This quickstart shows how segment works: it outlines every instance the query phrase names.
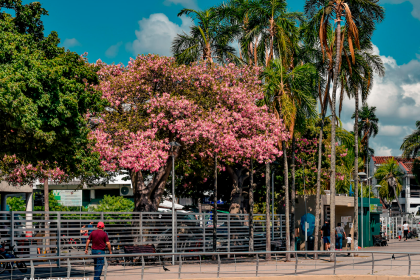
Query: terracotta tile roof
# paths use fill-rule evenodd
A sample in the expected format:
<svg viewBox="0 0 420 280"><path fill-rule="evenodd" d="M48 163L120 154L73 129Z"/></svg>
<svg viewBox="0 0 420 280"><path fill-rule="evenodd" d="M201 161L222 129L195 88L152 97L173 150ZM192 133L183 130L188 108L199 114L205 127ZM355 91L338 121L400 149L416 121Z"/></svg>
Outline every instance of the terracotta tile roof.
<svg viewBox="0 0 420 280"><path fill-rule="evenodd" d="M414 159L413 158L411 162L406 161L408 162L400 162L400 163L407 172L408 174L412 174L413 163Z"/></svg>
<svg viewBox="0 0 420 280"><path fill-rule="evenodd" d="M389 159L396 159L399 164L406 170L408 174L412 174L412 171L414 159L402 158L403 157L393 156L372 156L372 161L373 159L374 164L382 164L386 163Z"/></svg>
<svg viewBox="0 0 420 280"><path fill-rule="evenodd" d="M375 164L382 164L386 163L389 159L392 159L396 157L390 156L372 156L372 159Z"/></svg>

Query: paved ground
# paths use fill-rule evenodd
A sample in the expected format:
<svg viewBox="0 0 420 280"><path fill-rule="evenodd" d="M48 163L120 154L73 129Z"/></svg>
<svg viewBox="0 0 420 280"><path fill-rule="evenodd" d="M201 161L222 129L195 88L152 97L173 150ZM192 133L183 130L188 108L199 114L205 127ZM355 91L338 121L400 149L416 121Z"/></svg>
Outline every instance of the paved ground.
<svg viewBox="0 0 420 280"><path fill-rule="evenodd" d="M234 258L233 254L228 258L222 257L219 277L241 277L290 276L298 275L305 276L313 280L310 275L334 275L334 263L329 261L329 254L321 254L319 260L313 260L311 255L306 260L304 255L298 255L298 265L294 259L290 262L284 262L284 255L273 256L273 261L265 261L264 255L260 255L258 269L255 260L238 256ZM389 246L367 248L363 250L383 252L394 252L394 260L391 254L375 254L373 274L384 277L392 275L403 276L408 275L408 254L400 254L396 252L420 253L420 242L415 239L406 242L402 241L391 241ZM338 254L335 274L340 275L354 275L365 276L372 275L372 255L362 251L356 256L349 256L343 251ZM207 260L202 260L200 265L199 260L190 258L182 261L181 278L186 279L193 279L216 278L218 268L217 263ZM127 266L113 264L108 267L107 280L136 280L141 279L142 270L141 265ZM160 264L146 265L144 272L143 280L166 279L178 279L180 270L178 265L173 266L166 260L165 267L170 270L165 272ZM54 266L43 265L36 267L35 278L44 279L50 278L54 279L67 278L66 267L59 269ZM86 279L93 280L93 270L91 265L80 262L71 264L71 279ZM420 255L411 255L411 275L420 280ZM24 275L15 270L12 276L8 271L0 275L0 279L19 279L30 278L29 274Z"/></svg>

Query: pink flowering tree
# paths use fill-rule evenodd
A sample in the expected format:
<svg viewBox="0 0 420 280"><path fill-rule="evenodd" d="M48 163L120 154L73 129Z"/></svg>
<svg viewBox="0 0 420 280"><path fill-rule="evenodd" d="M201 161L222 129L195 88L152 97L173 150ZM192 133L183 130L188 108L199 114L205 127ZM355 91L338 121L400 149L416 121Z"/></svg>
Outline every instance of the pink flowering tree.
<svg viewBox="0 0 420 280"><path fill-rule="evenodd" d="M95 150L100 153L103 168L107 171L127 170L134 188L135 211L156 211L171 170L171 154L178 160L194 162L197 158L208 158L217 155L224 166L246 165L251 157L263 163L271 161L282 154L276 147L277 140L285 137L282 124L264 107L257 107L256 102L263 97L261 83L258 77L261 69L248 67L239 68L232 64L226 66L198 63L189 66L177 64L173 58L161 57L155 55L139 56L125 67L121 65L104 66L99 72L101 81L99 87L109 105L102 114L88 116L100 120L90 136L96 140ZM169 143L175 141L182 145L171 152Z"/></svg>

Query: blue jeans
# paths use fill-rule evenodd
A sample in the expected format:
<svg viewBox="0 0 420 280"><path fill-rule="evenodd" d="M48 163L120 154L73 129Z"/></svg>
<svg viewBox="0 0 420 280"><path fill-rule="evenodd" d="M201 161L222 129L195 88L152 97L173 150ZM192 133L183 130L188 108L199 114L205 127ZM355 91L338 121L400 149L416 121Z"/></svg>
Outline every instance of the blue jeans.
<svg viewBox="0 0 420 280"><path fill-rule="evenodd" d="M101 276L104 264L104 258L94 258L94 280L100 280L100 276ZM103 250L92 250L92 255L98 255L105 254L105 251Z"/></svg>
<svg viewBox="0 0 420 280"><path fill-rule="evenodd" d="M337 234L337 249L342 249L342 247L343 235L341 234Z"/></svg>

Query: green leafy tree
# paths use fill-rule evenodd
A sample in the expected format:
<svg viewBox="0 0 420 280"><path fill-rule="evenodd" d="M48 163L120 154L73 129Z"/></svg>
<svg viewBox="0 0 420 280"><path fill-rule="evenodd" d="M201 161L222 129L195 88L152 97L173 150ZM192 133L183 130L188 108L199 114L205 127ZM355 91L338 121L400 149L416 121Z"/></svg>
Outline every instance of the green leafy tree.
<svg viewBox="0 0 420 280"><path fill-rule="evenodd" d="M398 162L392 158L378 168L374 176L378 180L380 185L382 186L379 191L379 197L390 210L392 200L396 199L401 213L402 213L402 209L398 199L399 194L402 188L401 180L401 176L404 174L400 171Z"/></svg>
<svg viewBox="0 0 420 280"><path fill-rule="evenodd" d="M24 200L20 197L7 197L6 202L6 203L9 207L10 211L25 211L26 209L26 204Z"/></svg>
<svg viewBox="0 0 420 280"><path fill-rule="evenodd" d="M100 112L103 108L100 92L94 87L90 86L98 83L97 71L99 67L88 63L86 56L82 56L58 46L60 40L57 33L53 32L44 38L42 16L48 13L38 2L24 5L19 0L0 1L0 8L7 8L16 11L14 16L4 12L0 16L0 131L0 157L4 162L0 163L1 175L14 184L22 184L35 180L29 173L46 178L48 174L33 171L34 167L42 166L43 170L58 168L70 178L92 176L101 172L99 157L92 153L90 147L92 143L88 140L89 122L85 115L90 111ZM14 156L19 166L15 166L9 161L4 161L5 157ZM23 176L7 176L21 168L28 172L18 173Z"/></svg>
<svg viewBox="0 0 420 280"><path fill-rule="evenodd" d="M405 137L403 143L400 148L403 152L403 156L405 157L414 158L420 156L420 120L416 122L416 129L409 135Z"/></svg>
<svg viewBox="0 0 420 280"><path fill-rule="evenodd" d="M96 212L134 212L134 202L129 199L125 198L121 196L115 196L105 195L103 199L100 201L99 205L95 206L96 207L91 206L89 210ZM127 219L131 219L132 215L131 214L127 214L109 215L108 214L104 215L104 220ZM115 222L110 222L110 224L115 224Z"/></svg>
<svg viewBox="0 0 420 280"><path fill-rule="evenodd" d="M228 44L232 43L238 32L237 26L233 25L227 25L220 22L218 14L214 8L209 9L204 11L198 11L190 9L185 9L181 10L178 16L187 15L198 21L198 24L191 27L190 34L178 34L172 44L172 51L178 62L184 64L189 64L196 61L202 60L212 62L215 60L223 64L228 59L236 61L238 60L235 49Z"/></svg>

